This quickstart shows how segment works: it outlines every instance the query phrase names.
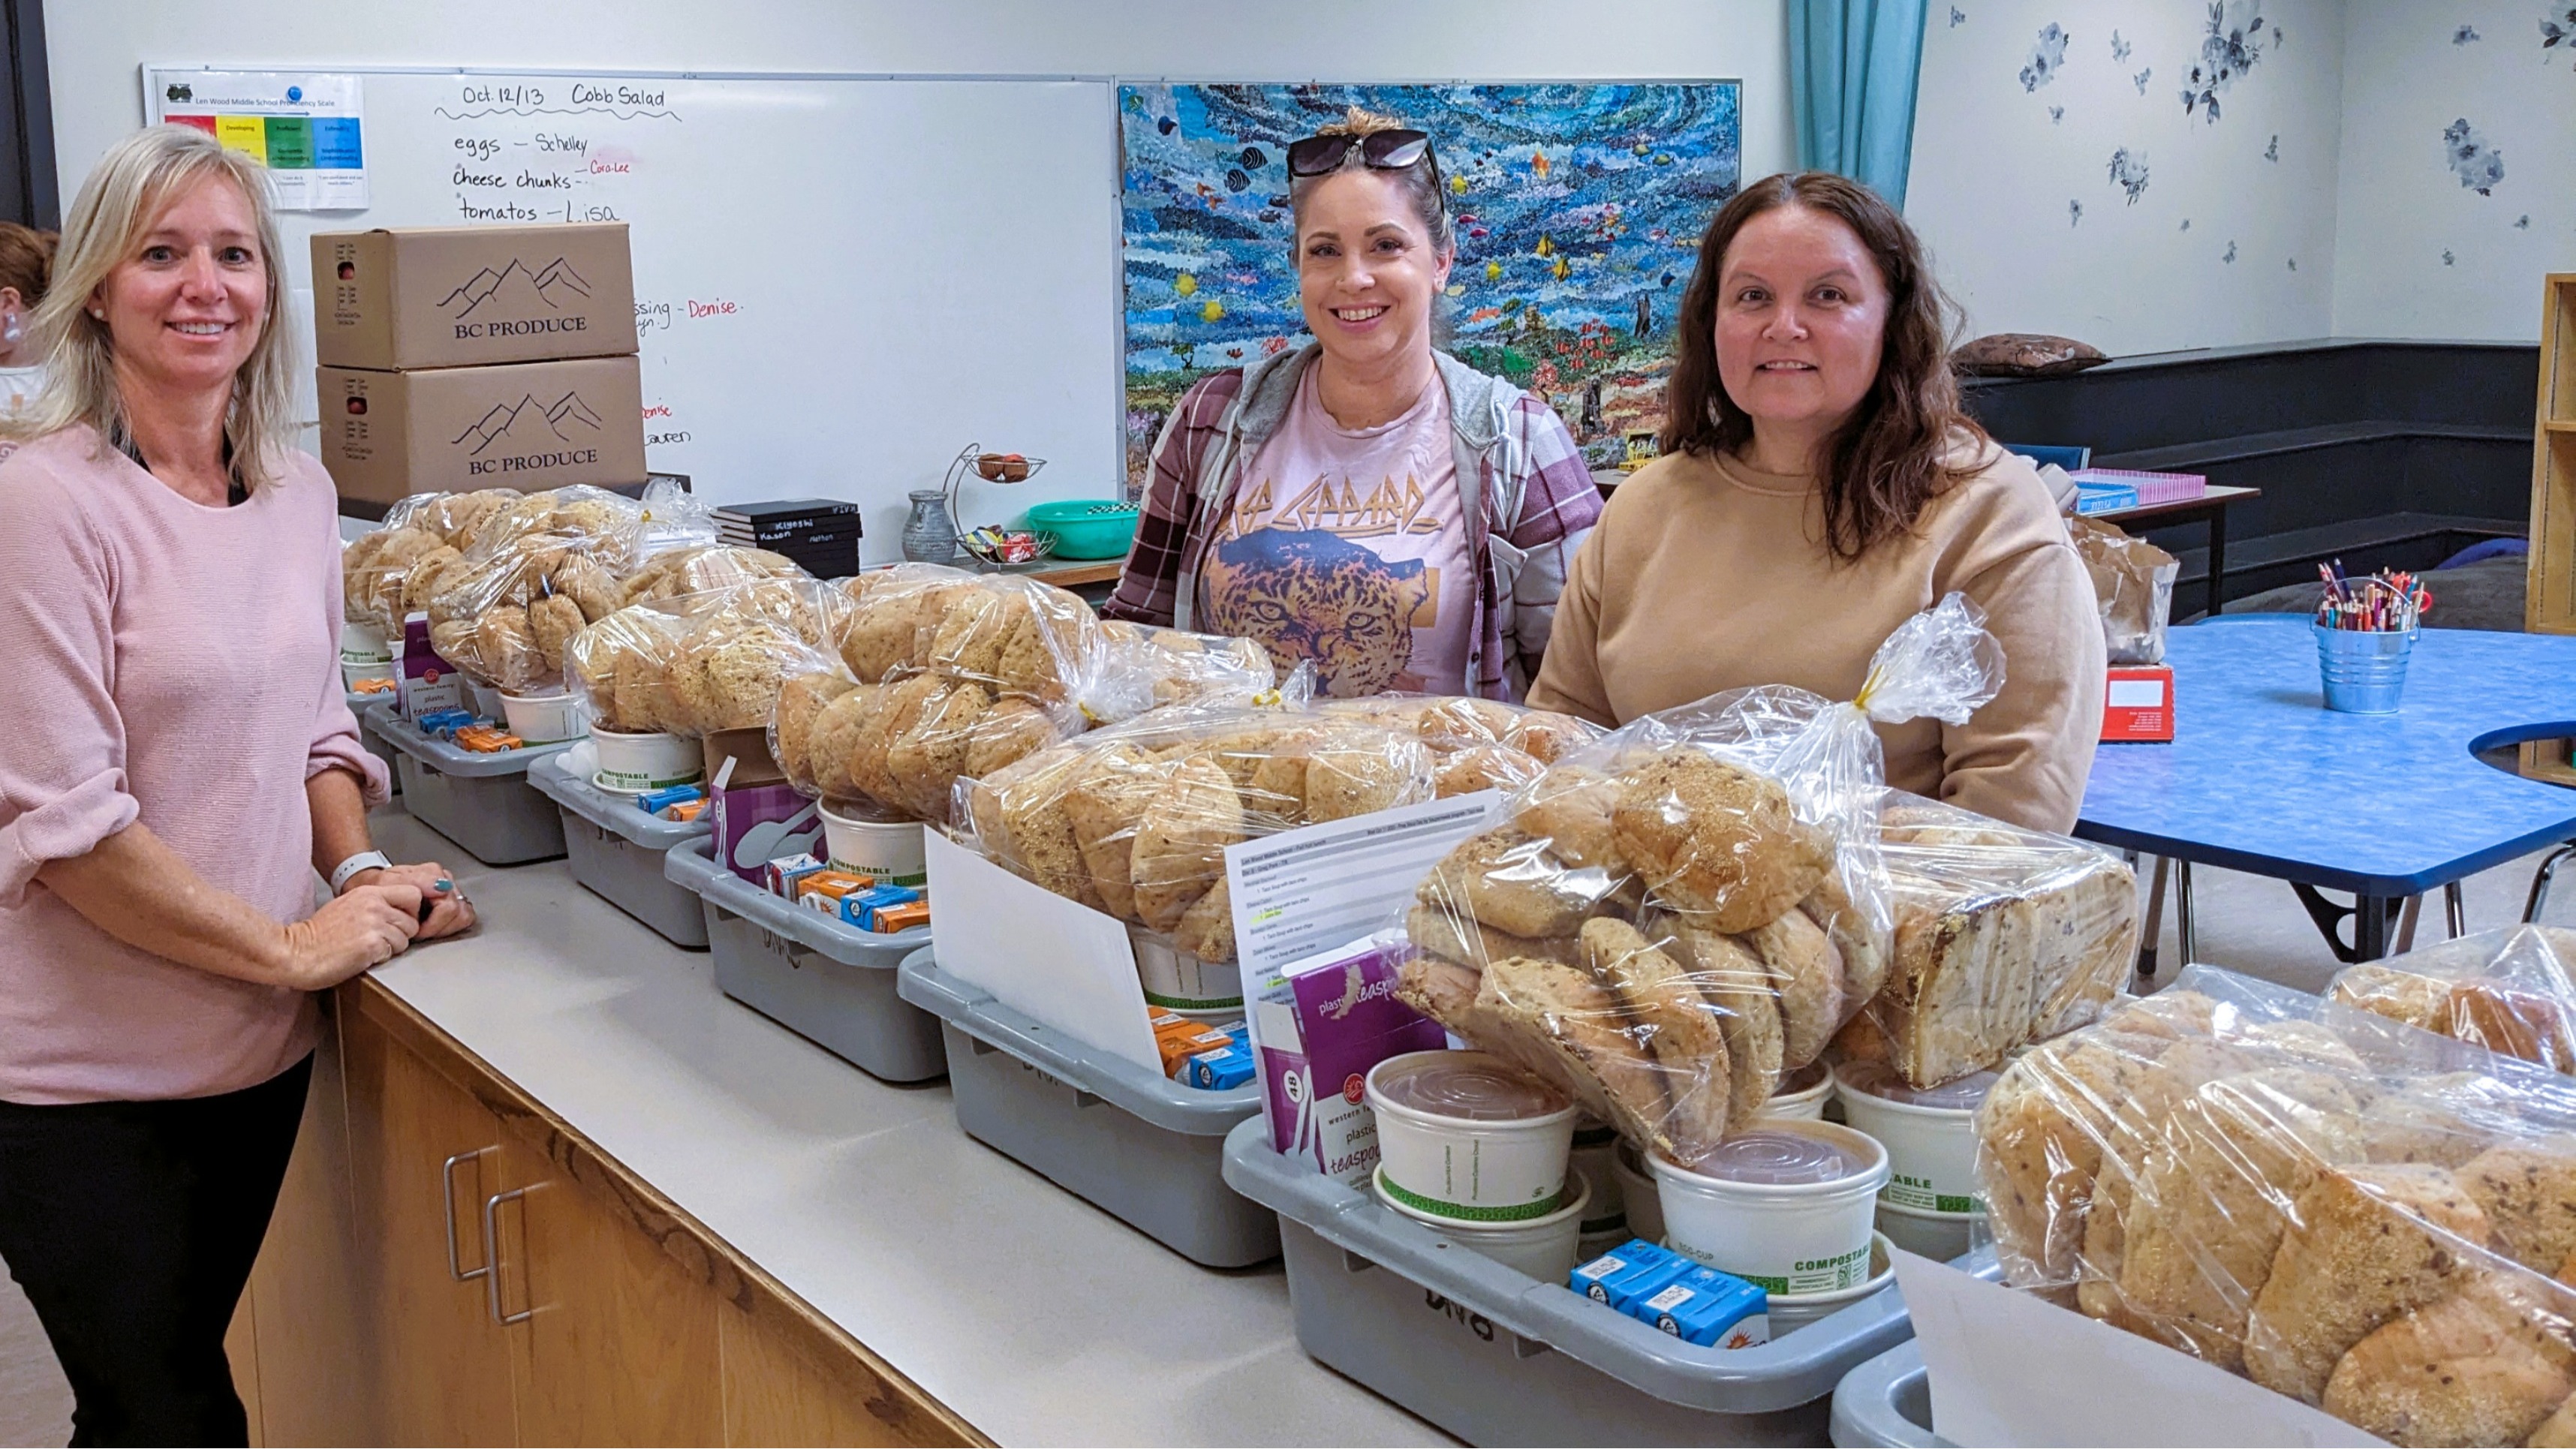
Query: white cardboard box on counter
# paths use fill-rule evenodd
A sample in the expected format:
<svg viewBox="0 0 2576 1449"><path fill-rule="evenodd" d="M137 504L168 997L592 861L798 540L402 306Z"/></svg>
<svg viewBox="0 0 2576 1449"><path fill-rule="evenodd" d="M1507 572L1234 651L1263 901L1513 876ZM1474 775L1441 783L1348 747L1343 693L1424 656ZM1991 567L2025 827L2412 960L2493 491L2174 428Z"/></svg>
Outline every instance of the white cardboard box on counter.
<svg viewBox="0 0 2576 1449"><path fill-rule="evenodd" d="M1891 1256L1929 1376L1934 1431L1949 1443L1996 1446L2376 1446L2385 1442L2306 1404L2171 1348L1927 1258L1897 1250Z"/></svg>

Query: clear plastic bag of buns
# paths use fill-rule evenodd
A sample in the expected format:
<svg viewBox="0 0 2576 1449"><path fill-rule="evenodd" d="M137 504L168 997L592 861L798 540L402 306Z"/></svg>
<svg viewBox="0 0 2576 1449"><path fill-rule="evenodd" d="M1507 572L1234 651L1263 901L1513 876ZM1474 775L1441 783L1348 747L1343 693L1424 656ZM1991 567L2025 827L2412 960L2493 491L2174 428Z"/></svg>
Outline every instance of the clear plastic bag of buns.
<svg viewBox="0 0 2576 1449"><path fill-rule="evenodd" d="M1253 640L1110 620L1100 623L1104 652L1099 673L1079 701L1086 715L1100 723L1120 722L1153 709L1177 706L1246 708L1305 704L1313 695L1313 670L1305 665L1281 678L1266 649Z"/></svg>
<svg viewBox="0 0 2576 1449"><path fill-rule="evenodd" d="M839 658L827 658L784 682L770 725L771 751L789 780L800 792L832 802L867 801L912 819L945 824L959 779L991 774L1080 732L1084 722L1073 707L995 691L980 681L930 672L909 673L867 684L856 680Z"/></svg>
<svg viewBox="0 0 2576 1449"><path fill-rule="evenodd" d="M1043 706L1078 705L1110 666L1106 637L1097 616L1077 595L1021 576L976 574L940 565L906 564L862 573L838 584L854 605L838 648L852 677L862 683L878 683L916 673L933 673L980 685L993 695L1026 698Z"/></svg>
<svg viewBox="0 0 2576 1449"><path fill-rule="evenodd" d="M1235 960L1230 898L1225 882L1223 847L1249 838L1435 799L1434 755L1417 737L1383 725L1306 710L1170 708L1083 735L991 773L960 779L953 816L963 839L1005 867L1047 889L1172 940L1175 948L1209 961Z"/></svg>
<svg viewBox="0 0 2576 1449"><path fill-rule="evenodd" d="M522 498L515 490L494 489L465 493L422 493L399 500L388 509L381 527L350 543L344 550L344 614L350 621L372 623L398 639L408 614L424 609L446 571L460 563L482 523Z"/></svg>
<svg viewBox="0 0 2576 1449"><path fill-rule="evenodd" d="M2007 1282L2260 1383L2399 1445L2563 1444L2576 1429L2576 1208L2576 1090L2559 1074L2344 1005L2209 967L2190 967L2172 987L2019 1055L1977 1109L1977 1172Z"/></svg>
<svg viewBox="0 0 2576 1449"><path fill-rule="evenodd" d="M2107 1009L2133 970L2138 940L2138 897L2133 869L2105 848L1991 819L1960 808L1891 789L1882 799L1878 856L1885 872L1892 930L1850 946L1874 957L1865 977L1879 983L1862 1011L1834 1040L1843 1059L1881 1062L1912 1087L1930 1087L1998 1066L2012 1049L2091 1023Z"/></svg>
<svg viewBox="0 0 2576 1449"><path fill-rule="evenodd" d="M650 554L639 567L619 581L619 607L714 591L762 579L802 579L810 576L790 558L767 550L707 544L693 544Z"/></svg>
<svg viewBox="0 0 2576 1449"><path fill-rule="evenodd" d="M578 632L565 649L566 685L587 700L593 724L613 732L640 734L667 733L676 716L668 691L670 667L689 624L678 612L648 604L622 607Z"/></svg>
<svg viewBox="0 0 2576 1449"><path fill-rule="evenodd" d="M1841 705L1787 686L1738 690L1644 717L1587 743L1568 743L1537 777L1509 791L1496 824L1461 844L1421 881L1405 925L1421 956L1404 968L1407 999L1476 1045L1539 1071L1636 1144L1688 1168L1753 1120L1787 1075L1808 1067L1881 984L1890 915L1877 829L1884 768L1872 722L1927 713L1962 721L2000 682L1999 650L1971 605L1956 595L1900 627L1880 649L1860 700ZM1436 708L1432 727L1469 739L1501 725L1500 713L1458 701Z"/></svg>
<svg viewBox="0 0 2576 1449"><path fill-rule="evenodd" d="M612 729L664 732L687 737L771 726L788 681L838 667L831 641L844 624L849 601L830 585L801 577L758 577L731 586L628 605L583 632L567 651L572 676L594 705L595 717Z"/></svg>
<svg viewBox="0 0 2576 1449"><path fill-rule="evenodd" d="M2576 1070L2576 960L2576 931L2526 924L2506 930L2476 933L2390 958L2351 965L2332 978L2326 996L2427 1030L2567 1073Z"/></svg>
<svg viewBox="0 0 2576 1449"><path fill-rule="evenodd" d="M1472 697L1384 694L1354 698L1317 701L1316 708L1328 717L1365 720L1416 735L1435 753L1436 793L1444 799L1486 789L1515 790L1535 782L1551 764L1600 739L1607 731L1573 716Z"/></svg>

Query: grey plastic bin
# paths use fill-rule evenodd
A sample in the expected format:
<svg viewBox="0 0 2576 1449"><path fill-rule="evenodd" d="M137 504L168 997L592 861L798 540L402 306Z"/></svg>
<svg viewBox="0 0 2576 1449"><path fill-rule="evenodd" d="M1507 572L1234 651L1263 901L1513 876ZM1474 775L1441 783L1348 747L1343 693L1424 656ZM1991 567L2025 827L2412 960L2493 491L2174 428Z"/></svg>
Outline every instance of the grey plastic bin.
<svg viewBox="0 0 2576 1449"><path fill-rule="evenodd" d="M398 798L402 792L398 753L372 728L370 715L373 709L388 697L381 694L369 695L347 692L346 701L357 721L360 739L366 749L383 761L389 776L391 793Z"/></svg>
<svg viewBox="0 0 2576 1449"><path fill-rule="evenodd" d="M1235 1129L1225 1145L1225 1179L1235 1190L1278 1213L1296 1333L1307 1354L1455 1435L1475 1444L1820 1444L1826 1441L1829 1398L1851 1368L1912 1336L1903 1303L1892 1286L1766 1345L1731 1351L1689 1345L1552 1282L1541 1282L1465 1248L1270 1146L1266 1124L1254 1119Z"/></svg>
<svg viewBox="0 0 2576 1449"><path fill-rule="evenodd" d="M900 972L902 996L939 1017L944 1026L952 1093L960 1128L1191 1259L1209 1267L1234 1268L1264 1262L1280 1253L1279 1222L1272 1212L1229 1191L1221 1163L1227 1134L1260 1114L1257 1084L1221 1091L1197 1089L1082 1045L995 1000L988 992L940 971L928 950L905 961Z"/></svg>
<svg viewBox="0 0 2576 1449"><path fill-rule="evenodd" d="M398 704L380 704L369 711L369 724L396 752L405 805L412 815L488 865L505 866L559 858L567 853L560 815L554 804L529 787L524 775L535 760L567 748L570 742L534 746L500 753L475 753L423 733L398 714Z"/></svg>
<svg viewBox="0 0 2576 1449"><path fill-rule="evenodd" d="M1927 1371L1917 1343L1910 1340L1859 1365L1846 1375L1833 1394L1830 1419L1831 1443L1845 1449L1947 1449L1948 1442L1932 1433Z"/></svg>
<svg viewBox="0 0 2576 1449"><path fill-rule="evenodd" d="M604 791L567 769L569 752L546 756L528 767L528 784L558 805L569 870L575 880L684 949L708 949L707 919L699 895L665 875L664 856L672 846L709 834L708 822L668 822L638 809L631 798Z"/></svg>
<svg viewBox="0 0 2576 1449"><path fill-rule="evenodd" d="M716 982L724 994L786 1026L884 1081L902 1083L932 1080L948 1070L937 1021L898 997L896 968L905 957L929 944L932 928L924 926L890 934L869 933L785 900L740 878L710 859L708 838L671 847L663 861L666 877L700 897Z"/></svg>

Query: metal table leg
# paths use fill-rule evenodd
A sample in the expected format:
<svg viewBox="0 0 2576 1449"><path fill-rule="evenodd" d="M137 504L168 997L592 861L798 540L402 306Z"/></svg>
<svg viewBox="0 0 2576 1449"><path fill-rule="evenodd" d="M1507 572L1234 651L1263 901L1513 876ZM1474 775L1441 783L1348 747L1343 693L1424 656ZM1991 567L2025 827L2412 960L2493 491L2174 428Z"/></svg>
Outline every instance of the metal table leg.
<svg viewBox="0 0 2576 1449"><path fill-rule="evenodd" d="M2191 861L2181 860L2176 862L2176 900L2178 947L2182 965L2186 967L2199 961L2196 944Z"/></svg>
<svg viewBox="0 0 2576 1449"><path fill-rule="evenodd" d="M2207 575L2207 616L2217 618L2222 607L2227 507L2221 504L2212 508L2208 518L2209 561Z"/></svg>
<svg viewBox="0 0 2576 1449"><path fill-rule="evenodd" d="M2576 844L2561 846L2546 857L2536 872L2522 918L2523 924L2535 923L2545 906L2553 881L2554 873L2560 864L2576 854Z"/></svg>
<svg viewBox="0 0 2576 1449"><path fill-rule="evenodd" d="M2144 995L2151 991L2156 973L2162 922L2162 916L2171 858L2155 857L2146 911L2135 969L2136 977L2133 987L2135 994Z"/></svg>
<svg viewBox="0 0 2576 1449"><path fill-rule="evenodd" d="M2359 962L2379 960L2388 954L2389 907L2394 903L2388 898L2361 895L2355 901L2353 959Z"/></svg>
<svg viewBox="0 0 2576 1449"><path fill-rule="evenodd" d="M2300 882L2288 883L2340 962L2350 963L2379 959L2388 954L2391 932L2403 899L2360 895L2350 907L2327 900L2316 887ZM2341 928L2348 918L2352 923L2351 941L2348 945Z"/></svg>
<svg viewBox="0 0 2576 1449"><path fill-rule="evenodd" d="M2464 895L2462 882L2454 881L2447 884L2444 889L2447 928L2449 936L2454 939L2467 934Z"/></svg>

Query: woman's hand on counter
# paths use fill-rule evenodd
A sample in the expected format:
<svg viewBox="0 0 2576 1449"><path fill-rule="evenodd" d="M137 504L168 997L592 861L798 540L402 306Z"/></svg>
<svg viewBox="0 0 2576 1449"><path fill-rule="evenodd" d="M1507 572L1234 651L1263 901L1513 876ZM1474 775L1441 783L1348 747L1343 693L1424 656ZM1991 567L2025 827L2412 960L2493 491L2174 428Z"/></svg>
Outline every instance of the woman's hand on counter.
<svg viewBox="0 0 2576 1449"><path fill-rule="evenodd" d="M432 909L420 922L414 941L427 941L462 934L478 924L473 905L445 867L433 861L395 865L384 869L359 872L350 879L349 887L401 883L411 886Z"/></svg>
<svg viewBox="0 0 2576 1449"><path fill-rule="evenodd" d="M326 990L405 951L421 932L421 890L402 879L366 884L353 884L305 920L281 926L279 974L285 983L304 990Z"/></svg>

